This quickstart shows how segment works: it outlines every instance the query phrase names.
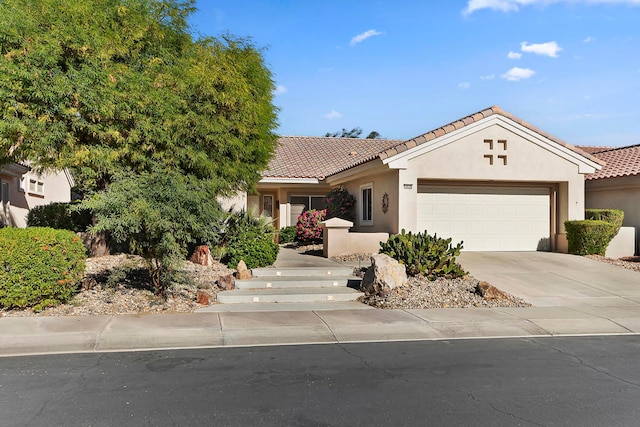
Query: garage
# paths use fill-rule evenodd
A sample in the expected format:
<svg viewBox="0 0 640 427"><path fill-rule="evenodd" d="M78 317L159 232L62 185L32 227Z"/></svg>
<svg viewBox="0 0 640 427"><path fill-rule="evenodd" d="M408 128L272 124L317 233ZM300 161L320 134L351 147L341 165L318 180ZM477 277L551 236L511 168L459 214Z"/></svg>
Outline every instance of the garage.
<svg viewBox="0 0 640 427"><path fill-rule="evenodd" d="M454 244L463 240L463 250L468 251L525 251L550 250L551 220L551 191L548 187L442 185L422 184L418 186L417 205L417 226L420 231L427 230L429 234L436 234L441 237L452 237Z"/></svg>

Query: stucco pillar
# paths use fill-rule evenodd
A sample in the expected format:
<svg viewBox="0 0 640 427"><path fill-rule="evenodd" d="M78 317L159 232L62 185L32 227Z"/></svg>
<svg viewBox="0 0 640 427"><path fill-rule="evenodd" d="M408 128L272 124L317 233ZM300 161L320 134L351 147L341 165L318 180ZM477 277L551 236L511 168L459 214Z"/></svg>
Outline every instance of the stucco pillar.
<svg viewBox="0 0 640 427"><path fill-rule="evenodd" d="M320 223L323 229L323 256L329 258L329 257L341 255L347 253L349 233L349 229L354 226L353 222L338 218L332 218Z"/></svg>
<svg viewBox="0 0 640 427"><path fill-rule="evenodd" d="M417 230L417 194L418 190L417 179L415 175L406 170L399 170L398 189L398 222L397 229L392 231L398 233L403 229L410 231L416 232L421 230Z"/></svg>

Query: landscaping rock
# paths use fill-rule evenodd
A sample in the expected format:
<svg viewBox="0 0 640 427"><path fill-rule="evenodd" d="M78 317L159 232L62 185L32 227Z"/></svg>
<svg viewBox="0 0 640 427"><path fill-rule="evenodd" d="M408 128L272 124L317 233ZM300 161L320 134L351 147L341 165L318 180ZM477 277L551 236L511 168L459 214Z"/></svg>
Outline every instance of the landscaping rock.
<svg viewBox="0 0 640 427"><path fill-rule="evenodd" d="M383 297L387 296L393 288L404 286L407 282L406 267L387 255L383 254L374 254L371 258L371 267L368 268L361 283L361 290L367 295L377 295Z"/></svg>
<svg viewBox="0 0 640 427"><path fill-rule="evenodd" d="M232 274L227 274L229 275L220 276L217 282L218 287L222 290L231 290L235 289L235 282L234 278Z"/></svg>
<svg viewBox="0 0 640 427"><path fill-rule="evenodd" d="M205 305L209 306L209 294L205 291L201 290L197 291L196 301L198 304Z"/></svg>
<svg viewBox="0 0 640 427"><path fill-rule="evenodd" d="M486 300L503 300L508 299L507 295L492 285L484 281L482 281L477 284L476 288L476 292L480 295Z"/></svg>
<svg viewBox="0 0 640 427"><path fill-rule="evenodd" d="M211 256L209 247L205 245L200 245L202 246L197 246L190 260L192 263L201 265L206 266L210 266L214 264L213 258Z"/></svg>
<svg viewBox="0 0 640 427"><path fill-rule="evenodd" d="M252 275L250 270L247 268L246 263L242 260L240 260L237 266L236 279L241 280L246 280L251 279Z"/></svg>

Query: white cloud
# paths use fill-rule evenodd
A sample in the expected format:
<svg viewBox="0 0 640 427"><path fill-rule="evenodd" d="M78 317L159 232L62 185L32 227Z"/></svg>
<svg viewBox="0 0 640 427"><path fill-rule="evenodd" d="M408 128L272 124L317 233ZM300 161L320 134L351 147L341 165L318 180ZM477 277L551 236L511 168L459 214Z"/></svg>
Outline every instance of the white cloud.
<svg viewBox="0 0 640 427"><path fill-rule="evenodd" d="M480 76L480 79L483 80L492 80L496 78L495 74L489 74L491 75Z"/></svg>
<svg viewBox="0 0 640 427"><path fill-rule="evenodd" d="M586 37L583 41L585 43L589 43L595 41L595 38L594 38L590 36Z"/></svg>
<svg viewBox="0 0 640 427"><path fill-rule="evenodd" d="M508 51L507 57L510 59L520 59L522 56L522 54L517 52L514 52L510 51L509 53Z"/></svg>
<svg viewBox="0 0 640 427"><path fill-rule="evenodd" d="M521 49L523 52L532 53L540 55L547 56L555 58L558 57L558 52L562 50L559 46L555 41L551 41L551 42L535 44L529 44L526 42L521 42Z"/></svg>
<svg viewBox="0 0 640 427"><path fill-rule="evenodd" d="M518 11L520 5L524 5L535 2L535 0L469 0L466 8L464 11L465 14L470 14L478 10L489 9L504 12Z"/></svg>
<svg viewBox="0 0 640 427"><path fill-rule="evenodd" d="M469 89L471 85L470 84L469 82L462 82L458 84L458 87L461 89Z"/></svg>
<svg viewBox="0 0 640 427"><path fill-rule="evenodd" d="M527 79L531 77L535 74L535 71L530 69L517 67L513 67L508 71L500 77L509 81L518 81L523 79Z"/></svg>
<svg viewBox="0 0 640 427"><path fill-rule="evenodd" d="M277 96L278 95L288 92L288 90L285 86L281 85L277 85L274 91L273 90L273 94Z"/></svg>
<svg viewBox="0 0 640 427"><path fill-rule="evenodd" d="M590 5L605 4L623 4L635 6L640 6L640 0L469 0L466 7L463 12L465 15L469 15L478 10L487 9L503 12L518 12L522 6L535 5L544 6L555 3L581 3Z"/></svg>
<svg viewBox="0 0 640 427"><path fill-rule="evenodd" d="M338 119L342 117L342 114L334 110L331 111L325 115L325 118L329 120L331 120Z"/></svg>
<svg viewBox="0 0 640 427"><path fill-rule="evenodd" d="M373 29L366 31L353 37L350 42L350 46L353 46L371 37L376 36L383 34L384 33L374 30L376 29Z"/></svg>

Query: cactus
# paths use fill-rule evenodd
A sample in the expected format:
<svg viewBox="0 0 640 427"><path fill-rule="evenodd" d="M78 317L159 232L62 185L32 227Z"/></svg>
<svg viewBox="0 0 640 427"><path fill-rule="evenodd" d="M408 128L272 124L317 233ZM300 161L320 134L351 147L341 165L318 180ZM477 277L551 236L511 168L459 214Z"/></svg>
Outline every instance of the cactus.
<svg viewBox="0 0 640 427"><path fill-rule="evenodd" d="M455 260L455 257L459 255L463 246L463 242L458 243L455 247L451 244L452 239L439 238L435 233L432 237L426 231L414 234L403 229L400 234L390 236L387 242L381 242L380 252L388 255L405 265L407 273L412 276L423 275L434 281L437 277L452 278L461 277L467 274Z"/></svg>

